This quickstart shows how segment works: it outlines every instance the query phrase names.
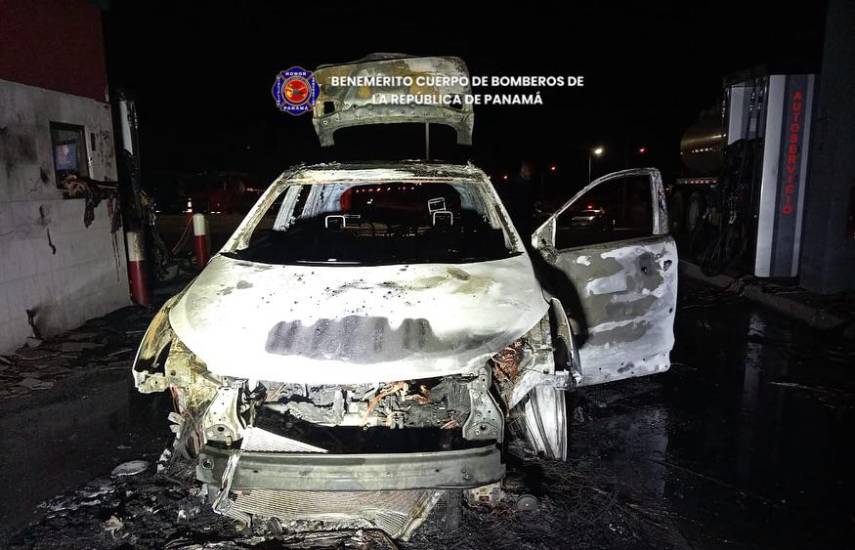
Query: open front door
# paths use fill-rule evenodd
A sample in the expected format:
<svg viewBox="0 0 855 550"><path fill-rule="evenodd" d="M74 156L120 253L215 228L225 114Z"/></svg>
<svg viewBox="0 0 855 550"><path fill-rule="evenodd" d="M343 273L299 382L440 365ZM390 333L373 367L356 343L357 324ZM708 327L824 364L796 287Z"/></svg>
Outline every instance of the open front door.
<svg viewBox="0 0 855 550"><path fill-rule="evenodd" d="M670 365L669 354L674 342L673 327L676 304L678 260L674 241L668 234L667 210L660 173L654 168L624 170L604 176L587 185L534 232L532 243L558 277L549 277L556 288L550 289L560 299L572 323L579 352L581 376L578 387L666 371Z"/></svg>

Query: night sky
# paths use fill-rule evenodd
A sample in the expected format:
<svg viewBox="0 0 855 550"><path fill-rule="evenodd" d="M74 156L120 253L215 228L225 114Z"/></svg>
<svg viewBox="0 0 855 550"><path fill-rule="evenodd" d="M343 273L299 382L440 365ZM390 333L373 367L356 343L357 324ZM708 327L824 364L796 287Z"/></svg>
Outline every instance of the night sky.
<svg viewBox="0 0 855 550"><path fill-rule="evenodd" d="M552 4L525 2L512 9L493 2L480 8L459 3L320 3L166 3L115 1L104 13L109 78L112 88L125 87L136 96L140 116L144 177L148 186L165 172L246 171L262 185L291 164L333 158L386 158L395 147L378 139L364 139L344 150L321 152L308 115L296 118L277 111L269 91L277 72L295 64L311 69L322 63L354 60L374 51L461 56L475 75L584 74L586 87L543 90L544 106L476 106L474 146L457 153L457 158L470 158L495 175L508 171L522 156L559 164L560 175L575 185L586 179L586 146L602 143L608 152L595 168L599 173L634 165L654 165L673 178L679 166L679 138L702 108L714 105L723 75L760 64L796 71L819 71L825 2L803 1L800 8L777 2L642 2L631 8L571 4L573 11L559 13ZM636 148L642 145L650 150L646 158L637 158ZM421 144L401 156L417 157Z"/></svg>

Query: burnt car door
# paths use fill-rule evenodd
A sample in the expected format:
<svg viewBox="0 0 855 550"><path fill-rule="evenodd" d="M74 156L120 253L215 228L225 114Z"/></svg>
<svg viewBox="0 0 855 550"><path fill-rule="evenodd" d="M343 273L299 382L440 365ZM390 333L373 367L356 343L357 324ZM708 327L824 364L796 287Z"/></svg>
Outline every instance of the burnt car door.
<svg viewBox="0 0 855 550"><path fill-rule="evenodd" d="M615 172L599 178L583 188L540 226L532 235L532 245L544 259L543 268L549 272L547 290L560 300L572 325L579 356L578 387L666 371L670 365L669 355L674 343L673 327L676 304L678 259L675 242L669 234L664 189L659 171L651 168Z"/></svg>

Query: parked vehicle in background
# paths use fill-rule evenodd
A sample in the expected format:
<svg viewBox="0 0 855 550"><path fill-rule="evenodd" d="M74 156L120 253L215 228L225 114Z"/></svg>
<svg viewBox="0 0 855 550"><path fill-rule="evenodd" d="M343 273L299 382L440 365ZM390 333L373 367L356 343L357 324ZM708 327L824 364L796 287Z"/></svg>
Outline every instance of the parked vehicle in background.
<svg viewBox="0 0 855 550"><path fill-rule="evenodd" d="M571 219L571 225L580 228L585 227L595 229L606 230L609 228L610 224L604 209L586 208L578 211Z"/></svg>

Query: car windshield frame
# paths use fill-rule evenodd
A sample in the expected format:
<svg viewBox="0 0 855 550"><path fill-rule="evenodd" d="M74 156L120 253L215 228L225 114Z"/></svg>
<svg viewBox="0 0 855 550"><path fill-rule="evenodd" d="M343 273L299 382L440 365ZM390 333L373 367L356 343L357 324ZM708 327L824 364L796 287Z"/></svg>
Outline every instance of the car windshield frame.
<svg viewBox="0 0 855 550"><path fill-rule="evenodd" d="M460 263L476 263L499 260L514 257L526 252L520 237L510 222L509 217L494 187L486 175L470 166L468 171L439 177L421 176L395 166L397 174L389 177L365 178L360 174L361 170L327 171L311 171L311 177L307 178L306 173L298 170L284 173L262 195L221 250L220 254L235 259L271 265L357 265L361 266ZM463 186L472 187L485 211L469 210L483 216L490 229L499 233L504 244L502 254L484 257L465 255L460 257L446 256L435 258L414 256L349 260L345 259L270 261L260 260L248 252L253 236L264 218L272 212L275 216L275 224L283 220L283 212L292 217L300 192L291 190L308 185L319 186L341 184L351 186L396 184L444 184L448 187ZM287 231L269 231L288 235ZM458 170L465 167L454 167Z"/></svg>

